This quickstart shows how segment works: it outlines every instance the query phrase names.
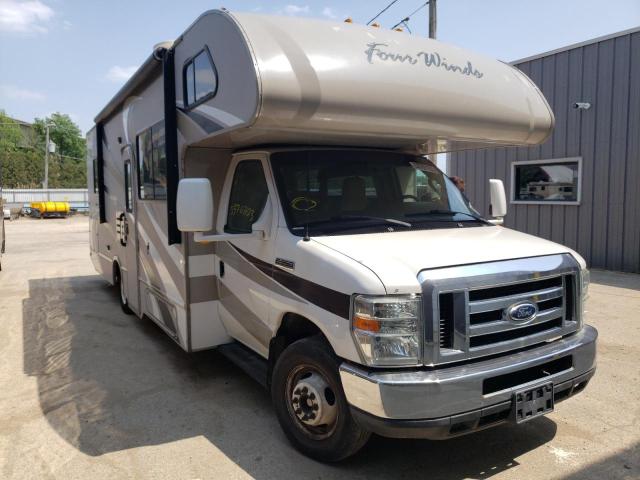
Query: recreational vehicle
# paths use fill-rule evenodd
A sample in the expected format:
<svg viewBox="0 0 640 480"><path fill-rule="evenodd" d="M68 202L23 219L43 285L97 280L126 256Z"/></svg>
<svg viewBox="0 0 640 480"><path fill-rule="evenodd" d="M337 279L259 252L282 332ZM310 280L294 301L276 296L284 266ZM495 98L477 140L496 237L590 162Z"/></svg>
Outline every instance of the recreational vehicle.
<svg viewBox="0 0 640 480"><path fill-rule="evenodd" d="M551 133L555 118L543 95L527 76L507 64L447 44L402 33L353 24L213 10L204 13L178 39L156 45L147 60L95 118L95 127L88 133L91 257L96 269L117 288L123 311L151 319L188 353L215 347L269 389L278 419L288 439L305 454L328 462L344 459L363 446L372 432L386 436L445 439L509 422L521 423L552 411L557 403L583 390L594 373L596 330L584 323L584 301L590 277L583 258L569 248L499 226L507 208L502 182L490 181L492 218L481 218L447 176L432 161L432 154L486 145L537 145Z"/></svg>

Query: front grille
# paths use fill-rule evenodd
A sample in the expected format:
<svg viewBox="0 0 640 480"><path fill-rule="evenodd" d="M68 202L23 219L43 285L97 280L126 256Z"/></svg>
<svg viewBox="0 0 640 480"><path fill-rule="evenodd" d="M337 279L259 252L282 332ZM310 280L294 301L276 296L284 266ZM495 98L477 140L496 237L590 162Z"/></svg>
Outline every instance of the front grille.
<svg viewBox="0 0 640 480"><path fill-rule="evenodd" d="M579 309L578 284L579 266L571 256L566 254L456 267L421 272L419 278L423 286L424 319L434 318L432 328L425 328L425 364L438 364L497 354L547 341L567 334L577 330L579 326ZM534 304L537 311L532 318L521 321L509 315L509 311L521 303Z"/></svg>
<svg viewBox="0 0 640 480"><path fill-rule="evenodd" d="M469 292L469 345L471 349L481 348L500 343L561 328L564 314L564 279L562 275L538 280L521 282L508 285L471 290ZM507 310L512 306L525 301L535 303L538 309L538 314L534 320L535 324L529 323L525 325L513 322L508 316Z"/></svg>

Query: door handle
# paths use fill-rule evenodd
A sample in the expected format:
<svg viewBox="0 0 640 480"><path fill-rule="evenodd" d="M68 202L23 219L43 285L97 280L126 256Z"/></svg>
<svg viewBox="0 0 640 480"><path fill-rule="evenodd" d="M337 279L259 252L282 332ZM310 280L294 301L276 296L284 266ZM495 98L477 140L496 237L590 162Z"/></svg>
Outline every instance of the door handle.
<svg viewBox="0 0 640 480"><path fill-rule="evenodd" d="M219 269L220 277L222 278L224 275L225 271L224 267L224 263L225 262L221 261L219 263Z"/></svg>

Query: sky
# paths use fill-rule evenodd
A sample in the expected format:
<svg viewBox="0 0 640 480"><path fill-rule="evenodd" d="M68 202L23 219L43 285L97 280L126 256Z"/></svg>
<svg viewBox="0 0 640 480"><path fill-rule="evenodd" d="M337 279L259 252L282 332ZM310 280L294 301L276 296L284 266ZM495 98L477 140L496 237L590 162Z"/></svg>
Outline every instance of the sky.
<svg viewBox="0 0 640 480"><path fill-rule="evenodd" d="M232 11L248 11L330 19L341 21L350 16L356 23L366 23L392 0L357 1L353 0L247 1L155 0L0 0L0 108L13 117L28 122L55 112L68 113L84 132L92 127L94 117L147 57L156 43L178 37L203 11L223 6ZM511 61L640 25L640 0L438 0L438 40L451 43L507 61ZM398 0L377 21L384 27L391 27L423 4L426 0ZM423 8L412 17L408 24L412 34L426 36L428 28L428 8Z"/></svg>

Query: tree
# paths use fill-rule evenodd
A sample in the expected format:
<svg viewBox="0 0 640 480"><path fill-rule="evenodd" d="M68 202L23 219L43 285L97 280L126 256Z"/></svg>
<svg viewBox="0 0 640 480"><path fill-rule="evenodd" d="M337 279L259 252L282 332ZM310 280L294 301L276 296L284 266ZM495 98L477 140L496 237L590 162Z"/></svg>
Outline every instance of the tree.
<svg viewBox="0 0 640 480"><path fill-rule="evenodd" d="M0 182L6 188L41 188L44 175L44 163L46 135L45 128L47 122L50 126L50 140L56 144L56 152L49 156L49 187L54 188L86 188L85 142L78 127L73 122L68 115L56 113L45 119L35 119L33 127L36 136L32 141L24 136L19 124L0 111Z"/></svg>
<svg viewBox="0 0 640 480"><path fill-rule="evenodd" d="M60 155L71 157L79 158L84 161L86 152L85 141L78 126L74 123L68 115L57 112L44 119L36 118L33 125L40 143L44 152L45 135L46 137L45 127L46 122L50 125L49 132L50 140L56 144L56 152Z"/></svg>
<svg viewBox="0 0 640 480"><path fill-rule="evenodd" d="M14 120L7 116L3 110L0 110L0 153L4 152L15 151L19 146L23 140L23 136L18 123Z"/></svg>
<svg viewBox="0 0 640 480"><path fill-rule="evenodd" d="M39 149L44 152L46 137L46 124L49 123L49 131L50 141L56 144L56 154L50 155L49 176L49 187L54 188L86 188L86 144L79 128L68 115L57 112L44 119L35 118L34 129L36 133Z"/></svg>

